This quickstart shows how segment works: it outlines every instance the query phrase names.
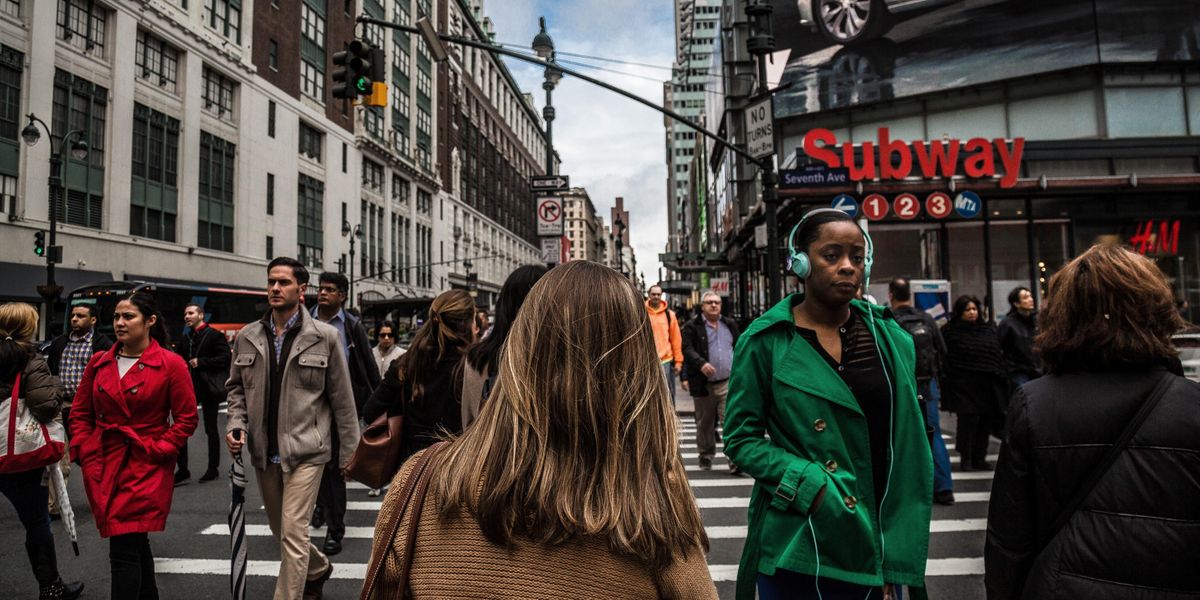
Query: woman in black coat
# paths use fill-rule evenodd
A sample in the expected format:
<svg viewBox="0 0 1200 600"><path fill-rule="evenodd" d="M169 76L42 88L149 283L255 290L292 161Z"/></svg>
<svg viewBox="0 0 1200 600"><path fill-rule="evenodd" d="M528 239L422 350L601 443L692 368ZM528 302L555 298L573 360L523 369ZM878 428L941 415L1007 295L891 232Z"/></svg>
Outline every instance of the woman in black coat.
<svg viewBox="0 0 1200 600"><path fill-rule="evenodd" d="M1162 600L1200 597L1200 412L1200 385L1184 379L1171 336L1182 327L1168 280L1150 260L1115 246L1094 246L1053 277L1036 344L1048 374L1019 388L1012 400L1007 431L992 489L985 554L985 581L989 600L1115 599ZM1111 464L1103 463L1128 426L1135 426L1128 446L1117 448ZM1139 425L1135 415L1152 398L1145 421Z"/></svg>
<svg viewBox="0 0 1200 600"><path fill-rule="evenodd" d="M951 320L941 333L947 346L945 396L958 415L956 448L961 458L960 469L964 471L992 469L986 458L989 443L989 432L999 427L1002 420L1000 409L1006 390L1004 362L996 328L993 324L982 318L981 304L977 297L966 295L956 299Z"/></svg>

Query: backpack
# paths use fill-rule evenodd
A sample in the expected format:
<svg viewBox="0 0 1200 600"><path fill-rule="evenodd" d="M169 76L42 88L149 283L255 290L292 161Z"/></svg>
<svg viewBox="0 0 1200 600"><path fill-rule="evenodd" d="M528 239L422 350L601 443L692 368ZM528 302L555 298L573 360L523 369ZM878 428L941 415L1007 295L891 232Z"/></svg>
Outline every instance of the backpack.
<svg viewBox="0 0 1200 600"><path fill-rule="evenodd" d="M918 380L925 380L935 377L937 368L937 352L934 337L937 333L933 328L937 326L932 324L920 312L906 312L896 315L896 320L910 335L913 339L916 357L916 376Z"/></svg>

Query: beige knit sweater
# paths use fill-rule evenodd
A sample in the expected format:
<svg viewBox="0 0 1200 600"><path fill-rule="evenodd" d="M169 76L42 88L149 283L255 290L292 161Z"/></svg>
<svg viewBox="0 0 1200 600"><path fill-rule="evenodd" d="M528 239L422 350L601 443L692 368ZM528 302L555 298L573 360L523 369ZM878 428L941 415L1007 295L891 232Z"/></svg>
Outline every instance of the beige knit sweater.
<svg viewBox="0 0 1200 600"><path fill-rule="evenodd" d="M464 509L451 520L443 521L438 516L437 501L432 490L426 497L419 526L409 581L409 598L413 600L462 598L549 599L694 599L717 599L717 594L702 552L698 549L685 561L658 573L636 559L612 553L602 540L590 540L554 547L539 546L531 542L519 543L513 553L486 540L474 517ZM404 516L388 552L377 589L387 589L397 584L405 537L411 524L410 512ZM416 462L414 457L404 465L385 498L377 521L381 524L402 505L401 491ZM376 535L386 535L377 524Z"/></svg>

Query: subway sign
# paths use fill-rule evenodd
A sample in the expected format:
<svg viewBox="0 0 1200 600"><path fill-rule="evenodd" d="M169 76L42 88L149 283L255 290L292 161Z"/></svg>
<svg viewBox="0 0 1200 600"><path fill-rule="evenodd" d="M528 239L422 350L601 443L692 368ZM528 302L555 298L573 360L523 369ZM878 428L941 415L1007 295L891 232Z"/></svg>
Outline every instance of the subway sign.
<svg viewBox="0 0 1200 600"><path fill-rule="evenodd" d="M861 158L856 160L854 142L839 142L835 134L828 129L818 128L810 131L803 137L803 148L808 157L825 164L831 169L846 168L852 181L867 181L877 179L901 180L916 175L929 179L940 177L948 179L957 175L960 164L966 177L975 179L997 177L997 165L1003 166L1003 174L1000 179L1000 188L1012 188L1018 179L1025 143L1025 138L1003 139L972 138L964 142L958 139L904 141L891 139L888 128L878 128L877 141L861 142Z"/></svg>

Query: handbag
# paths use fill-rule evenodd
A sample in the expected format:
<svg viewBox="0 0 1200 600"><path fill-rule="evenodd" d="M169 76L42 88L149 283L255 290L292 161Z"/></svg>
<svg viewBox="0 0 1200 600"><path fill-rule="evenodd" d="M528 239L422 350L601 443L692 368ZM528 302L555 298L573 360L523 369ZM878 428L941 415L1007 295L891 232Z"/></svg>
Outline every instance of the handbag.
<svg viewBox="0 0 1200 600"><path fill-rule="evenodd" d="M351 478L373 488L381 488L389 482L400 468L400 457L402 448L403 414L391 415L385 413L380 416L363 431L359 442L345 469L346 474Z"/></svg>
<svg viewBox="0 0 1200 600"><path fill-rule="evenodd" d="M19 473L47 466L56 463L63 457L66 445L65 429L60 421L53 420L48 423L39 423L29 410L25 400L20 395L21 374L18 373L13 384L12 395L6 409L0 409L0 434L3 438L0 448L0 473Z"/></svg>
<svg viewBox="0 0 1200 600"><path fill-rule="evenodd" d="M1091 493L1119 456L1127 448L1133 437L1141 427L1156 406L1175 382L1177 376L1168 371L1161 375L1158 383L1143 402L1140 408L1102 459L1095 464L1074 494L1062 508L1041 542L1037 556L1046 550L1057 535L1077 511L1083 502Z"/></svg>
<svg viewBox="0 0 1200 600"><path fill-rule="evenodd" d="M405 512L412 510L410 526L405 535L403 553L400 561L398 577L394 585L379 590L379 600L403 600L407 593L408 581L417 532L431 475L430 464L448 442L439 442L430 447L418 460L411 475L405 482L400 494L402 505L400 509L391 513L383 527L377 527L370 561L360 600L375 600L376 584L386 562L386 557L392 545Z"/></svg>

